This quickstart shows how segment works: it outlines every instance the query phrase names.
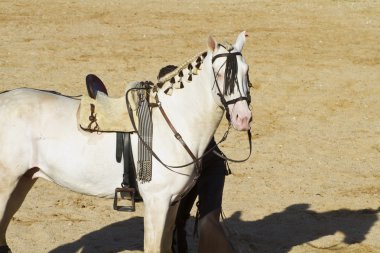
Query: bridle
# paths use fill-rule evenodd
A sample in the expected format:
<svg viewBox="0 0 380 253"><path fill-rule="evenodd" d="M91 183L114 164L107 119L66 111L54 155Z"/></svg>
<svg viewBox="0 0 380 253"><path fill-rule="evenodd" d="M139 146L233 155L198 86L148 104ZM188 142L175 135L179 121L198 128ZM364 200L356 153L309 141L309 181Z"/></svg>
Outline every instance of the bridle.
<svg viewBox="0 0 380 253"><path fill-rule="evenodd" d="M220 97L220 101L226 112L226 118L230 123L230 115L228 105L238 103L236 102L245 100L249 106L251 102L251 95L250 97L249 87L251 86L248 73L247 74L248 89L247 90L247 96L243 96L240 90L237 78L237 65L236 61L237 61L236 57L243 55L239 52L230 52L234 49L232 48L228 50L228 53L224 53L216 55L212 58L212 65L216 59L223 57L227 58L225 62L219 67L218 71L215 72L215 70L212 66L214 77L214 83L213 87L217 86L218 93L216 94ZM226 65L225 76L224 80L225 84L224 93L222 93L220 86L217 79L217 76L224 65ZM238 98L232 99L228 101L224 97L233 90L237 83L237 88L239 92L240 96ZM230 82L228 85L231 87L227 87L226 82Z"/></svg>
<svg viewBox="0 0 380 253"><path fill-rule="evenodd" d="M249 79L249 75L247 72L247 79L248 87L246 96L242 96L239 86L237 78L237 56L242 56L241 52L231 52L235 48L231 47L232 48L227 49L228 53L223 53L216 55L212 58L212 65L215 60L221 57L227 57L226 61L220 66L216 73L215 70L212 66L214 77L214 83L213 87L216 86L218 91L217 95L219 96L221 104L226 112L226 117L229 123L228 129L224 135L222 140L218 144L226 139L231 125L231 117L229 111L228 105L237 103L239 101L246 101L249 107L251 102L251 98L249 88L252 87ZM247 132L249 143L249 154L247 158L240 160L231 159L220 153L215 150L216 147L214 147L213 153L223 159L227 161L236 162L243 162L248 160L252 152L252 141L251 143L252 135L250 129ZM225 82L224 93L221 92L221 89L217 79L217 76L224 65L226 65L225 75L224 82ZM240 95L238 98L232 99L227 101L225 97L230 92L234 89L236 83ZM229 82L230 87L226 86L226 82ZM224 46L219 44L221 46L225 48Z"/></svg>

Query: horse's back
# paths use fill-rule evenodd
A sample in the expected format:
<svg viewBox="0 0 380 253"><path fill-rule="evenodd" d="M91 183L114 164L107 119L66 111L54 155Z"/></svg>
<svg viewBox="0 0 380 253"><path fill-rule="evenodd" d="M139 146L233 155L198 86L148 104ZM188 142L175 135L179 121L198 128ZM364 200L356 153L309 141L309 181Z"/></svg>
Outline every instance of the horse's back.
<svg viewBox="0 0 380 253"><path fill-rule="evenodd" d="M58 106L65 106L65 109L69 109L66 106L73 107L77 106L79 102L74 100L70 98L50 91L46 91L26 88L20 88L0 93L0 111L2 115L2 121L6 121L5 115L14 119L36 118L42 110L53 107Z"/></svg>
<svg viewBox="0 0 380 253"><path fill-rule="evenodd" d="M13 166L16 173L18 167L22 171L33 165L33 158L35 161L36 151L35 143L37 139L46 137L51 132L56 131L56 126L62 124L63 120L67 122L67 117L75 118L75 108L78 106L79 102L72 99L54 94L50 92L43 91L26 88L18 88L20 89L11 90L0 94L0 145L2 148L0 154L0 163L4 166ZM60 119L58 122L56 120L52 121L51 119Z"/></svg>
<svg viewBox="0 0 380 253"><path fill-rule="evenodd" d="M75 99L49 92L30 89L16 89L0 95L0 146L5 148L0 149L0 165L13 175L21 175L31 168L36 167L40 169L34 176L44 178L77 192L100 196L111 196L122 178L122 165L116 162L114 150L116 142L115 134L109 133L89 133L82 130L78 124L77 117L80 101Z"/></svg>
<svg viewBox="0 0 380 253"><path fill-rule="evenodd" d="M62 120L68 122L68 118L73 119L69 122L75 122L76 111L79 105L79 101L60 95L51 92L26 88L20 88L0 94L0 122L1 122L0 126L2 134L12 135L12 133L16 135L30 135L38 135L37 131L49 131L49 129L54 129L54 124L60 124ZM76 127L75 125L70 127Z"/></svg>

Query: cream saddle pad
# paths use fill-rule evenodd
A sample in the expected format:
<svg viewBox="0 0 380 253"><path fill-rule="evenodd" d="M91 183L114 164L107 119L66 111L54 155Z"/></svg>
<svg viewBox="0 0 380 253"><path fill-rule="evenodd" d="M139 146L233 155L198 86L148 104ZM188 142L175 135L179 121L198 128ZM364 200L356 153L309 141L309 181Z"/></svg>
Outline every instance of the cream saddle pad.
<svg viewBox="0 0 380 253"><path fill-rule="evenodd" d="M81 128L88 131L93 132L134 132L136 131L132 124L131 119L129 115L125 96L117 98L108 96L102 92L97 92L96 98L94 99L90 97L86 94L82 96L80 105L78 111L78 122ZM138 129L137 104L137 96L130 92L128 96L136 129Z"/></svg>

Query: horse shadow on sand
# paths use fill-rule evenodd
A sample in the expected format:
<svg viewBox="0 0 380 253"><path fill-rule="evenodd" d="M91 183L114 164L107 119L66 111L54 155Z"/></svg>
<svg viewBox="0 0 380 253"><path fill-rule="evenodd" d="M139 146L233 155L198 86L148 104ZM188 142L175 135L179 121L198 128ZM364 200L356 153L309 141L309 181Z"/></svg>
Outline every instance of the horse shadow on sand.
<svg viewBox="0 0 380 253"><path fill-rule="evenodd" d="M110 253L127 251L143 251L143 217L134 217L127 220L114 223L92 232L88 233L77 240L67 244L62 245L50 251L49 253L66 253L71 252L94 253Z"/></svg>
<svg viewBox="0 0 380 253"><path fill-rule="evenodd" d="M366 235L378 219L380 208L376 209L362 209L358 210L342 209L319 213L309 209L310 204L296 204L288 207L281 212L271 214L260 220L252 221L243 221L240 219L241 215L241 211L235 212L231 217L224 219L223 224L236 251L240 253L258 252L261 253L287 253L295 246L310 243L311 247L316 242L316 247L333 249L340 244L352 244L359 243L365 240ZM114 223L103 228L85 235L73 242L55 248L50 253L84 252L82 253L104 252L143 251L143 217L134 217L128 220ZM190 252L196 252L197 238L192 236L194 219L192 218L187 227ZM326 245L318 243L318 239L324 238L335 235L333 242L329 240Z"/></svg>
<svg viewBox="0 0 380 253"><path fill-rule="evenodd" d="M319 213L309 209L310 204L296 204L288 207L281 212L271 214L260 220L254 221L243 221L240 219L241 213L240 211L235 212L232 216L224 220L225 229L230 233L230 238L237 252L242 253L256 252L265 253L287 253L295 246L305 244L305 243L314 248L335 250L346 245L356 244L364 241L368 232L378 219L380 212L380 207L377 209L362 209L358 210L342 209L324 212Z"/></svg>

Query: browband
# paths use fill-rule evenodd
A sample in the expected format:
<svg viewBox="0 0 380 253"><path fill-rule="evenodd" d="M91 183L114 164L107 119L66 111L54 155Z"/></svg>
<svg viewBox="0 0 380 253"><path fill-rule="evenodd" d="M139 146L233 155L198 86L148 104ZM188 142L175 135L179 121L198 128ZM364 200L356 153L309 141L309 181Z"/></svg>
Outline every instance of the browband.
<svg viewBox="0 0 380 253"><path fill-rule="evenodd" d="M241 56L243 55L239 52L234 52L232 53L228 52L230 53L225 53L219 54L213 57L212 59L212 63L214 63L215 60L220 57L227 57L233 55L237 55L235 56L239 55Z"/></svg>

